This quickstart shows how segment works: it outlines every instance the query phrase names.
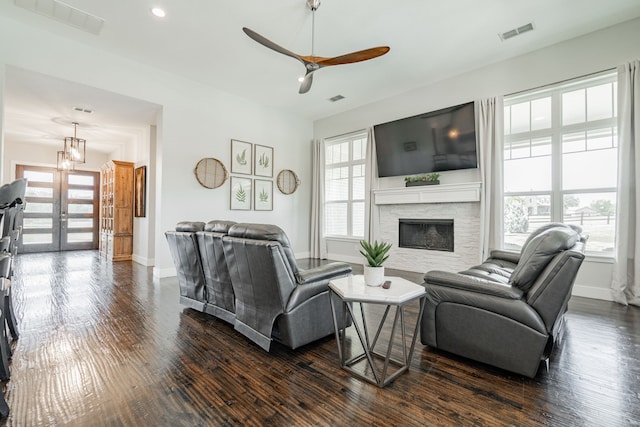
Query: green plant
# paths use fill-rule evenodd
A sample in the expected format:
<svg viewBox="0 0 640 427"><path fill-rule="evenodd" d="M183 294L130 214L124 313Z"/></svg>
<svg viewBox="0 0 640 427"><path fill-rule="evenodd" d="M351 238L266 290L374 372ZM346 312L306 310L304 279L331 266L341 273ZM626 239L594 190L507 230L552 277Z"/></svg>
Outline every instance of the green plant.
<svg viewBox="0 0 640 427"><path fill-rule="evenodd" d="M440 175L439 173L430 173L432 174L422 175L412 176L406 177L404 178L405 182L413 182L432 181L436 181L439 179Z"/></svg>
<svg viewBox="0 0 640 427"><path fill-rule="evenodd" d="M591 202L590 207L595 210L602 215L610 215L615 213L615 204L610 200L603 200L599 199Z"/></svg>
<svg viewBox="0 0 640 427"><path fill-rule="evenodd" d="M388 253L391 248L391 243L381 242L379 244L377 240L372 244L364 240L360 240L360 244L363 249L359 251L367 260L369 266L374 267L380 267L388 258Z"/></svg>
<svg viewBox="0 0 640 427"><path fill-rule="evenodd" d="M267 192L263 189L259 194L259 198L261 202L268 202L269 198L269 196Z"/></svg>
<svg viewBox="0 0 640 427"><path fill-rule="evenodd" d="M246 149L244 149L241 153L236 156L236 161L241 165L245 165L247 164L246 155Z"/></svg>
<svg viewBox="0 0 640 427"><path fill-rule="evenodd" d="M505 201L504 212L505 210L504 221L504 226L506 230L511 233L527 233L529 228L528 213L525 200L521 197L507 197Z"/></svg>
<svg viewBox="0 0 640 427"><path fill-rule="evenodd" d="M245 191L241 186L236 192L235 195L236 200L243 203L245 202L247 197L247 193Z"/></svg>
<svg viewBox="0 0 640 427"><path fill-rule="evenodd" d="M262 154L261 155L259 161L259 165L264 168L269 168L270 162L269 157L264 153Z"/></svg>

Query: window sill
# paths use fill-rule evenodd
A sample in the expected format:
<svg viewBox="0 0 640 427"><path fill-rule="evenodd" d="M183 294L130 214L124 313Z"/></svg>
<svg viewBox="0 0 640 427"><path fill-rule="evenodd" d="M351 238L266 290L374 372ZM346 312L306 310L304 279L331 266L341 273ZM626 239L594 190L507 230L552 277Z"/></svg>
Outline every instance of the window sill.
<svg viewBox="0 0 640 427"><path fill-rule="evenodd" d="M350 242L358 242L364 238L360 237L356 237L336 236L325 236L325 240L330 241L339 241L352 243Z"/></svg>
<svg viewBox="0 0 640 427"><path fill-rule="evenodd" d="M592 253L591 254L587 252L585 255L585 261L588 262L598 263L609 264L613 264L614 262L614 256L612 255L609 256L596 254Z"/></svg>

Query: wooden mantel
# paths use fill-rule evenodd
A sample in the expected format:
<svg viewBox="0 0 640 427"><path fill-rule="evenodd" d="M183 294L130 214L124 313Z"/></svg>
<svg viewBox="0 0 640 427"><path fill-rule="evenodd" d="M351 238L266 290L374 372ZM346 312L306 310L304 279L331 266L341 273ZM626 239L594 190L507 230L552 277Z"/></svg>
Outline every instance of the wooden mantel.
<svg viewBox="0 0 640 427"><path fill-rule="evenodd" d="M384 189L374 190L374 204L379 205L402 204L436 203L480 202L480 196L481 182L472 182L470 183L444 184Z"/></svg>

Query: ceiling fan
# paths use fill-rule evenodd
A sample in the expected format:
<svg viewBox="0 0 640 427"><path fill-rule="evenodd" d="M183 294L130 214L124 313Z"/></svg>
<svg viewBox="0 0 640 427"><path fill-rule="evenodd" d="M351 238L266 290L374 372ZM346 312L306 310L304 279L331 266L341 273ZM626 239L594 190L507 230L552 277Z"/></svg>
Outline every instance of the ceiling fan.
<svg viewBox="0 0 640 427"><path fill-rule="evenodd" d="M375 58L385 54L391 49L386 46L376 47L329 58L316 56L314 52L315 20L315 12L320 5L320 0L306 0L307 5L312 12L312 28L311 55L307 56L299 55L284 48L262 36L249 28L243 27L243 31L251 38L255 41L275 51L298 60L305 66L306 72L301 84L299 91L300 95L306 93L310 90L313 80L313 73L319 69L328 66L340 65L359 62Z"/></svg>

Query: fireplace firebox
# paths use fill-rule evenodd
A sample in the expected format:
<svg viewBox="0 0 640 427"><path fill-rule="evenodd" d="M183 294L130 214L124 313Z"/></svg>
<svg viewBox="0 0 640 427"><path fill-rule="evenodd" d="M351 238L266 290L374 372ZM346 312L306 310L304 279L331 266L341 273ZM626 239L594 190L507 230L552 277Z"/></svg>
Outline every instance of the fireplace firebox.
<svg viewBox="0 0 640 427"><path fill-rule="evenodd" d="M454 223L453 219L399 219L399 247L417 249L454 252Z"/></svg>

